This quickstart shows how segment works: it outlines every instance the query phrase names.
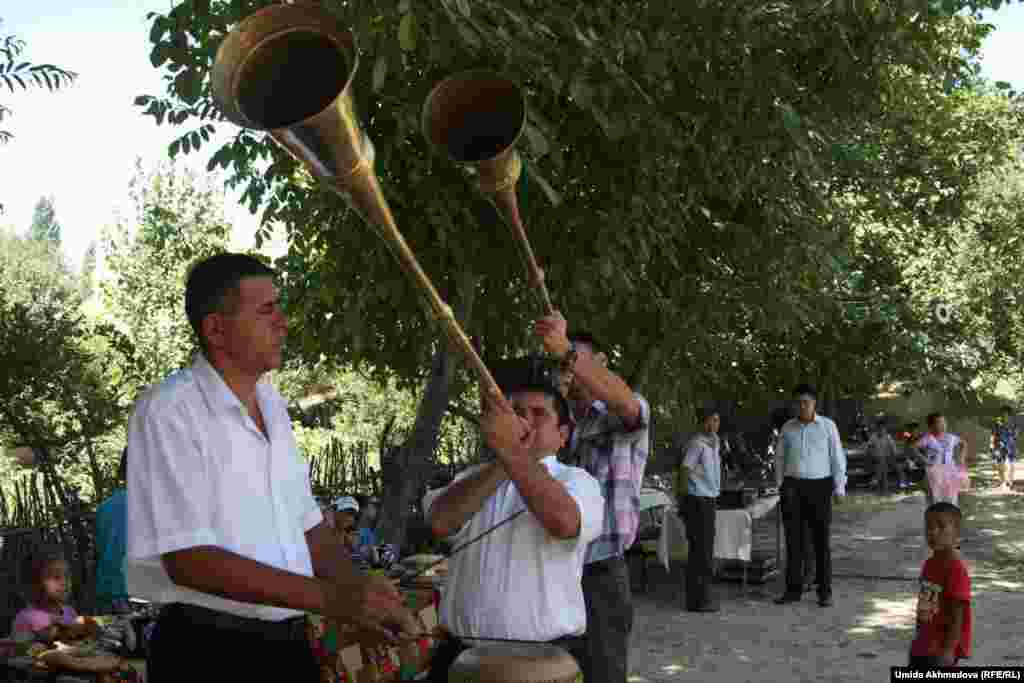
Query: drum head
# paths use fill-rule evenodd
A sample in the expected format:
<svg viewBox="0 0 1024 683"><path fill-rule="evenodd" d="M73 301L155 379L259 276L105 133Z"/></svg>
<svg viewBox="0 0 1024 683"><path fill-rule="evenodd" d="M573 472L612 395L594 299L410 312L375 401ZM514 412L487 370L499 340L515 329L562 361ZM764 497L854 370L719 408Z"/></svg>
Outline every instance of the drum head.
<svg viewBox="0 0 1024 683"><path fill-rule="evenodd" d="M448 683L572 683L581 680L581 673L575 659L565 650L557 646L545 644L490 644L467 650L460 654L449 671Z"/></svg>

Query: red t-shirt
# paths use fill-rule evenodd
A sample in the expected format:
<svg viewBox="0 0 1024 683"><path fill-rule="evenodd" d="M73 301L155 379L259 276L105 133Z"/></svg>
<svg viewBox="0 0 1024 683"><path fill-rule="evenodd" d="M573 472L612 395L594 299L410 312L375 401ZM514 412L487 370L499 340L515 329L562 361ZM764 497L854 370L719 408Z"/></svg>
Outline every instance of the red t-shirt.
<svg viewBox="0 0 1024 683"><path fill-rule="evenodd" d="M966 564L961 559L943 560L929 557L922 569L917 607L917 628L910 654L916 656L942 656L945 638L952 621L952 608L954 600L964 603L964 613L960 636L953 655L958 659L969 657L971 653L973 618L971 607L971 587Z"/></svg>

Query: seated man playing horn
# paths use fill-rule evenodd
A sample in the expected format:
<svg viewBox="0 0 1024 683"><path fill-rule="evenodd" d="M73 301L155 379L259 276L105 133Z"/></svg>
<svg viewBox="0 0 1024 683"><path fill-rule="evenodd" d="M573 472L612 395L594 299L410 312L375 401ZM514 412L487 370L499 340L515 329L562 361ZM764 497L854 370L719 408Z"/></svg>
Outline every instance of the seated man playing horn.
<svg viewBox="0 0 1024 683"><path fill-rule="evenodd" d="M584 558L588 544L601 533L605 503L597 480L581 468L564 465L555 456L570 434L569 407L559 389L555 370L542 359L526 358L509 362L496 369L495 378L515 412L491 404L481 420L481 429L497 459L461 473L449 487L428 493L423 503L434 534L440 538L450 538L456 547L498 527L450 557L447 589L440 602L440 624L452 636L438 647L431 669L431 681L445 682L450 666L463 650L499 639L561 645L580 662L585 652L586 611L581 582Z"/></svg>

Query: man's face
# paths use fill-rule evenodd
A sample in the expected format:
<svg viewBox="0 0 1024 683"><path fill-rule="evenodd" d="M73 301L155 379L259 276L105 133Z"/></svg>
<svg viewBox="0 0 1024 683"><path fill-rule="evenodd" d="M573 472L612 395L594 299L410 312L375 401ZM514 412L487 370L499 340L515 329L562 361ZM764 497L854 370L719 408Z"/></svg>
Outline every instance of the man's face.
<svg viewBox="0 0 1024 683"><path fill-rule="evenodd" d="M809 398L800 398L797 404L799 418L803 421L810 421L814 419L816 404L816 400Z"/></svg>
<svg viewBox="0 0 1024 683"><path fill-rule="evenodd" d="M355 512L347 511L335 513L335 529L341 538L344 545L349 548L355 547L358 534L356 526Z"/></svg>
<svg viewBox="0 0 1024 683"><path fill-rule="evenodd" d="M705 418L703 425L706 433L717 434L720 428L720 416L717 414L712 414Z"/></svg>
<svg viewBox="0 0 1024 683"><path fill-rule="evenodd" d="M251 277L240 280L237 296L229 297L227 312L210 314L204 322L210 347L228 356L237 367L254 374L260 374L280 367L282 362L282 347L287 334L288 325L286 317L279 305L278 293L271 277Z"/></svg>
<svg viewBox="0 0 1024 683"><path fill-rule="evenodd" d="M568 425L559 427L557 410L554 398L542 392L525 391L511 394L509 400L515 412L528 422L533 433L533 437L531 445L531 454L539 458L556 453L564 444L568 436Z"/></svg>

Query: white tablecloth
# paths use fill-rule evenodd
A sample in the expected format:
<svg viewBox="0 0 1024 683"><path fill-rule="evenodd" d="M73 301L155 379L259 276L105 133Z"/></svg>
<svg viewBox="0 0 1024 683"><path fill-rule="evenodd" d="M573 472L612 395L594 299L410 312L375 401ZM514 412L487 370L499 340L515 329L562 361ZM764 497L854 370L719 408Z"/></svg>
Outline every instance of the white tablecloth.
<svg viewBox="0 0 1024 683"><path fill-rule="evenodd" d="M743 509L716 511L716 530L714 548L714 558L721 559L750 561L752 546L752 530L753 520L767 515L779 502L779 496L769 496L757 500L751 505ZM685 525L676 512L670 508L666 510L658 545L658 558L668 570L671 544L686 543Z"/></svg>

